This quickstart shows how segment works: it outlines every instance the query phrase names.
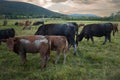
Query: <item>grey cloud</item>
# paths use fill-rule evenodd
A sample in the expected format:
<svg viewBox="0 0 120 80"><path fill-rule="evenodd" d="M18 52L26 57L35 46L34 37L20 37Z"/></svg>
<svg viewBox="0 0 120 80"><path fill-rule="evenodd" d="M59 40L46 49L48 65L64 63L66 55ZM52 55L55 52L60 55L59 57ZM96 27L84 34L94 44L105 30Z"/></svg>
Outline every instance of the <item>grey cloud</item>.
<svg viewBox="0 0 120 80"><path fill-rule="evenodd" d="M119 9L120 7L120 0L111 0L110 2L114 4L116 9Z"/></svg>
<svg viewBox="0 0 120 80"><path fill-rule="evenodd" d="M96 1L100 1L98 0L74 0L72 1L76 3L89 4L94 4Z"/></svg>
<svg viewBox="0 0 120 80"><path fill-rule="evenodd" d="M52 0L52 2L56 2L56 3L60 2L64 2L68 0Z"/></svg>

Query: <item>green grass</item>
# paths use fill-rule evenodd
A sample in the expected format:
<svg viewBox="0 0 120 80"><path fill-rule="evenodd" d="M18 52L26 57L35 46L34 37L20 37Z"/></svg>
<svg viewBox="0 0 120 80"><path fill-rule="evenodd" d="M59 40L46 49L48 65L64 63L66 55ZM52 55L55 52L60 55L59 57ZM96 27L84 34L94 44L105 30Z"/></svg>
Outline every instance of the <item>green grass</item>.
<svg viewBox="0 0 120 80"><path fill-rule="evenodd" d="M63 59L63 55L61 55L59 64L56 65L52 62L54 62L56 55L54 51L53 53L52 51L50 60L49 60L47 68L43 69L40 68L40 57L39 53L37 54L27 54L27 58L28 60L26 64L25 65L21 65L20 57L16 54L13 52L9 52L7 48L5 43L2 43L2 45L0 45L0 80L120 80L120 33L118 33L114 36L112 36L112 41L111 43L107 42L106 45L102 45L103 40L104 42L104 37L99 38L97 37L93 38L95 39L95 44L91 44L93 43L84 39L80 42L79 41L78 50L77 56L73 56L73 48L71 48L67 55L67 60L65 65L62 64ZM11 27L13 27L14 28L16 32L16 36L31 35L33 35L37 29L39 27L35 27L33 25L31 30L22 30L22 27L14 25L15 21L19 21L19 20L9 20L7 26L2 26L2 21L4 20L0 20L0 29L5 29ZM87 24L94 23L105 23L102 21L76 21L78 24L83 23ZM67 21L59 20L51 20L47 19L45 23L64 23ZM36 21L38 19L31 19L32 21ZM82 28L81 27L79 32L80 32ZM25 20L21 20L20 21L24 21ZM120 25L120 22L118 22L119 23Z"/></svg>

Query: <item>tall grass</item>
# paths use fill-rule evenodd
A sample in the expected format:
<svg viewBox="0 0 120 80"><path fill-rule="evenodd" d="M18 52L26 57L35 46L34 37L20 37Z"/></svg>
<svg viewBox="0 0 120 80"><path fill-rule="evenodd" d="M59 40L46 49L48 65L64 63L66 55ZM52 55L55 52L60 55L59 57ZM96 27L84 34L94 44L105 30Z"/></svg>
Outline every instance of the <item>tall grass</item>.
<svg viewBox="0 0 120 80"><path fill-rule="evenodd" d="M48 63L48 64L47 68L43 69L40 68L40 54L27 54L27 58L28 60L26 64L25 65L21 65L21 63L19 55L18 55L13 52L9 52L7 48L5 43L2 43L2 45L0 45L0 80L120 80L120 37L120 33L117 33L116 36L112 36L112 41L111 43L107 42L106 45L102 45L102 43L104 39L104 37L98 38L99 37L95 37L95 44L91 44L93 43L84 39L80 42L79 41L78 50L77 56L73 56L73 48L70 49L67 55L67 60L65 65L62 64L63 59L63 55L61 55L60 60L60 61L56 66L54 63L56 55L56 52L53 51L51 54L51 57ZM23 20L8 20L8 25L6 26L2 26L2 21L4 20L0 20L0 29L4 29L9 28L11 27L15 29L16 33L16 36L33 35L35 35L34 34L38 27L32 26L32 29L30 30L22 30L22 27L14 25L15 21L25 21ZM83 23L87 24L96 23L104 23L101 21L76 21L78 24ZM58 20L47 20L46 24L49 23L64 23L68 21ZM38 21L35 19L31 19L31 21ZM81 31L82 27L81 27L79 32ZM119 23L120 25L120 22L118 22Z"/></svg>

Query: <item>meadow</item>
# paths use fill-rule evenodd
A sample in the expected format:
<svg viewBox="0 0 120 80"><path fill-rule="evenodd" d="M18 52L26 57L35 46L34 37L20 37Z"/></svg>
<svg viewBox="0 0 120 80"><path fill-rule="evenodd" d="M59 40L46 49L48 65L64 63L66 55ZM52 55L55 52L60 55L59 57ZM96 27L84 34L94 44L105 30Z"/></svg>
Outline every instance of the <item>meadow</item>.
<svg viewBox="0 0 120 80"><path fill-rule="evenodd" d="M67 54L67 59L66 64L63 65L62 63L63 59L63 55L61 53L60 61L59 63L55 65L54 62L54 61L56 57L56 52L54 51L52 51L50 61L49 59L48 65L46 68L42 69L40 67L40 54L27 54L27 62L25 65L21 65L21 63L19 55L18 55L13 52L8 51L7 47L5 43L2 43L2 45L0 45L0 80L120 80L120 32L117 32L115 36L111 35L112 39L112 42L107 42L106 45L102 45L103 41L104 41L104 37L94 37L95 40L95 44L91 44L93 43L89 40L88 42L86 39L84 39L80 42L79 43L78 48L77 52L78 50L77 56L74 56L73 53L73 48L70 48L70 49ZM22 27L20 26L16 26L13 24L17 21L21 21L22 22L26 20L21 19L19 20L11 19L9 20L8 21L8 25L6 26L2 26L3 20L0 20L0 29L14 28L16 32L16 36L33 35L35 33L39 26L32 26L32 29L30 30L22 30ZM62 23L69 22L69 21L54 19L46 19L45 22L45 24L52 23ZM82 23L86 24L97 23L101 23L110 22L108 21L74 21L78 23L78 24ZM33 22L35 21L39 21L41 19L31 19L29 20ZM117 23L120 25L120 22L114 22L112 23ZM83 27L80 27L79 32L79 34L82 28ZM120 31L120 26L119 28Z"/></svg>

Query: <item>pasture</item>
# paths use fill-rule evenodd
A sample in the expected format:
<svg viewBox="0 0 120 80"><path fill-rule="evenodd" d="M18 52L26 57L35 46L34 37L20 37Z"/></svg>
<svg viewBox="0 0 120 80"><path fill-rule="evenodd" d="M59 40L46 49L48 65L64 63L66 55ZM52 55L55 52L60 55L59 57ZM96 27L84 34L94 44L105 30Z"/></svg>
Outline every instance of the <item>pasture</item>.
<svg viewBox="0 0 120 80"><path fill-rule="evenodd" d="M74 56L73 53L73 48L70 48L70 49L67 54L67 57L66 64L63 65L62 63L63 59L63 55L61 55L59 63L55 65L54 62L56 58L56 52L54 51L52 51L48 65L45 69L41 69L40 66L40 55L38 54L27 54L27 62L25 65L21 65L20 56L16 54L13 52L8 51L8 50L5 43L2 43L2 45L0 45L0 80L120 80L120 32L116 33L114 37L112 34L111 39L112 37L112 42L107 42L106 45L102 45L103 41L104 41L104 37L94 37L95 43L96 44L92 44L91 40L87 41L88 40L84 39L80 42L79 41L78 50L77 56ZM30 30L22 30L22 27L20 26L16 26L13 24L17 21L26 21L21 19L22 20L8 20L8 22L7 26L2 26L3 20L0 20L0 29L14 28L16 32L16 36L30 35L34 35L34 34L39 26L32 26L32 29ZM45 19L45 24L52 23L62 23L69 22L64 20L60 20L52 19L54 20L48 19L46 21ZM78 24L82 23L86 24L97 23L103 23L106 21L74 21L78 23ZM31 19L29 20L33 22L35 21L39 21L39 19ZM119 25L119 31L120 29L120 22L112 22L114 23L118 23ZM79 28L79 34L82 28L82 27Z"/></svg>

